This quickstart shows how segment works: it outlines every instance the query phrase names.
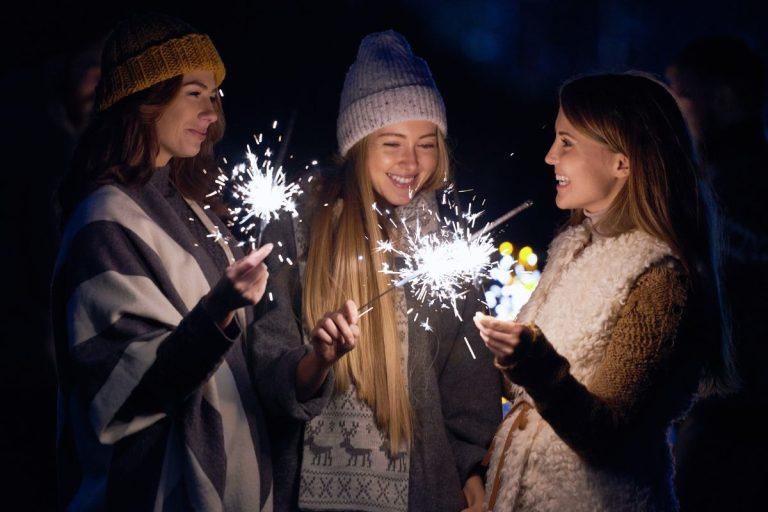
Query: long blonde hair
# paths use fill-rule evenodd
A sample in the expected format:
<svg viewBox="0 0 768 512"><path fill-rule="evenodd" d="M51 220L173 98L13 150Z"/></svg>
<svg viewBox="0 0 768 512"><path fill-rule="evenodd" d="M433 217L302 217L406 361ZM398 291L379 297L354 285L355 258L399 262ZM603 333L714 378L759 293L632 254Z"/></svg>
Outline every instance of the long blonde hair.
<svg viewBox="0 0 768 512"><path fill-rule="evenodd" d="M337 310L347 299L354 300L359 307L390 287L390 279L380 271L384 263L391 264L387 254L377 251L378 242L389 239L386 223L371 206L377 199L367 167L369 136L352 147L341 164L339 173L326 179L321 188L310 230L310 239L302 298L303 319L310 329L329 311ZM379 299L372 310L360 320L361 337L358 346L339 360L334 367L336 392L345 392L351 383L355 385L358 397L371 407L378 429L387 433L394 452L404 443L409 447L413 437L412 410L406 387L405 369L401 367L401 341L398 337L394 300L390 293ZM437 190L449 179L450 159L444 136L437 129L437 146L438 156L436 169L419 188L419 192Z"/></svg>

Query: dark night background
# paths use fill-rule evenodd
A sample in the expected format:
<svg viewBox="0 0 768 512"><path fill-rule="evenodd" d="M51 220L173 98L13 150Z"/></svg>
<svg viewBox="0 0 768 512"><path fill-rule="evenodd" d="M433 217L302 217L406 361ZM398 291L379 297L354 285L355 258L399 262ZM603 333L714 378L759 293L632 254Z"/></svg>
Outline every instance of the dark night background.
<svg viewBox="0 0 768 512"><path fill-rule="evenodd" d="M733 35L741 37L764 57L768 57L768 2L552 0L392 1L286 1L278 2L14 2L13 11L5 10L2 30L4 106L2 192L3 261L6 266L3 293L3 339L0 351L0 382L4 404L0 419L0 453L5 501L12 494L23 499L25 510L47 509L53 505L54 482L55 375L43 324L53 238L45 225L51 191L65 170L71 141L51 124L46 112L57 91L57 73L71 55L100 40L117 20L137 10L155 10L179 17L211 36L227 67L224 104L228 127L219 154L237 161L253 133L268 130L275 119L285 123L295 111L295 126L290 151L303 161L317 159L327 163L334 154L338 99L346 70L353 60L361 37L370 32L393 28L406 36L417 55L427 59L447 105L449 139L457 161L457 182L486 198L489 219L530 197L537 205L510 224L500 237L544 251L563 215L554 208L554 178L542 159L551 141L558 84L575 73L640 69L663 77L666 64L688 41L703 35Z"/></svg>

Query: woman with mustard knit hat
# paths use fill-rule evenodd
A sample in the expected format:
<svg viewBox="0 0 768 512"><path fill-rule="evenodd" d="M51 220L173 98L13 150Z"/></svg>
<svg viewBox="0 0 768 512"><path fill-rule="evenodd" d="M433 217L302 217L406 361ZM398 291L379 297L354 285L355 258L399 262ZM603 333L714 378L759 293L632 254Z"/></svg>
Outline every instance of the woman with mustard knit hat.
<svg viewBox="0 0 768 512"><path fill-rule="evenodd" d="M341 165L308 181L299 219L273 223L263 237L284 242L284 255L300 263L282 275L273 275L268 286L275 300L258 306L266 310L255 324L259 337L255 353L277 346L292 347L322 339L329 343L352 335L346 324L354 321L359 340L356 348L335 362L319 361L311 354L300 366L334 376L333 396L321 414L306 423L286 419L270 421L275 463L276 503L277 510L438 511L480 510L483 501L482 460L500 418L500 379L471 322L462 323L451 311L421 303L408 287L380 297L366 315L358 319L357 308L390 287L390 279L380 272L384 264L398 264L376 248L383 240L403 249L405 230L420 226L423 234L439 229L433 212L462 223L441 200L451 172L445 138L447 126L444 103L425 61L415 56L405 38L392 30L365 36L344 83L337 128ZM477 292L469 287L457 307L466 320L479 308ZM269 373L255 372L260 386L273 380ZM476 360L466 346L475 347Z"/></svg>
<svg viewBox="0 0 768 512"><path fill-rule="evenodd" d="M98 110L75 152L72 168L60 192L66 227L53 281L54 327L60 382L59 419L59 505L68 510L185 511L189 510L272 511L272 467L261 406L249 376L246 348L251 340L252 306L262 299L269 274L263 261L272 248L269 244L246 256L230 241L232 237L206 196L212 188L213 146L223 136L224 122L218 88L224 77L224 65L209 38L181 21L161 15L142 15L120 23L107 40L102 57L102 78L97 90ZM301 349L272 360L288 366L305 353ZM302 403L307 415L323 406L322 397ZM286 401L295 394L285 385Z"/></svg>

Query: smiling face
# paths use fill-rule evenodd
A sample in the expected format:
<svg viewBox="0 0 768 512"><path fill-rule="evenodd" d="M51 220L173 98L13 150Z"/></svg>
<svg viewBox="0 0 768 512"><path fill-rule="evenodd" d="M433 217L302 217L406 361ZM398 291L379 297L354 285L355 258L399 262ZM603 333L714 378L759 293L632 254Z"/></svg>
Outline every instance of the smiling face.
<svg viewBox="0 0 768 512"><path fill-rule="evenodd" d="M394 206L407 205L412 198L435 171L438 163L437 128L434 123L427 121L405 121L381 128L369 136L366 164L375 193Z"/></svg>
<svg viewBox="0 0 768 512"><path fill-rule="evenodd" d="M624 186L629 176L629 160L625 155L611 151L606 145L578 131L560 109L555 125L556 137L545 158L546 163L553 166L557 183L556 205L561 209L583 209L591 213L601 212L608 208Z"/></svg>
<svg viewBox="0 0 768 512"><path fill-rule="evenodd" d="M207 135L207 130L218 118L214 104L219 101L215 84L213 72L209 71L198 70L183 75L182 85L179 91L172 101L167 105L155 124L159 149L156 159L156 167L165 166L172 157L186 158L192 157L198 154Z"/></svg>

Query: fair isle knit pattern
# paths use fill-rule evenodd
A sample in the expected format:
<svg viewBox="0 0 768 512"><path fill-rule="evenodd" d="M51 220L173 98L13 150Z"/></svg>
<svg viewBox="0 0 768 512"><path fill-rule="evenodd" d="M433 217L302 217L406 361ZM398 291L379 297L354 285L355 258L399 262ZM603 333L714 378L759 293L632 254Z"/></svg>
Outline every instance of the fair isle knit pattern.
<svg viewBox="0 0 768 512"><path fill-rule="evenodd" d="M168 183L168 169L160 169L144 187L105 186L88 196L69 221L58 260L54 283L54 324L60 373L60 473L71 480L63 496L68 510L240 510L271 511L271 471L269 467L259 402L250 381L243 347L245 328L241 317L222 332L199 302L220 277L221 270L202 243L210 243L185 224L192 223L218 227L226 234L226 227L194 204L187 208ZM243 253L234 248L224 251L229 261Z"/></svg>
<svg viewBox="0 0 768 512"><path fill-rule="evenodd" d="M354 144L373 132L388 125L409 120L426 120L435 123L443 134L447 134L447 121L444 103L426 62L413 54L411 47L402 35L392 30L370 34L364 38L360 45L356 59L347 72L341 96L339 114L337 122L337 136L340 153L343 157Z"/></svg>

